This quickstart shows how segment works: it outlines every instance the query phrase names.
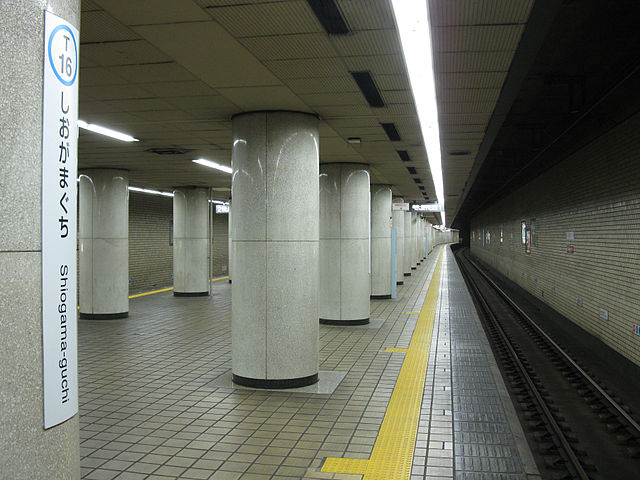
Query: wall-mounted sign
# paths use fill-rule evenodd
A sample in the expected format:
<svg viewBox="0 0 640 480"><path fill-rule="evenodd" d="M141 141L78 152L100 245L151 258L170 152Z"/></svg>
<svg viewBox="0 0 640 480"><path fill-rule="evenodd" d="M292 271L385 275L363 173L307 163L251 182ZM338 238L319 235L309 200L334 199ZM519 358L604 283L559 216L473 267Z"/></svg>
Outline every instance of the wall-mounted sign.
<svg viewBox="0 0 640 480"><path fill-rule="evenodd" d="M527 226L526 221L521 221L521 242L524 246L526 243L526 232Z"/></svg>
<svg viewBox="0 0 640 480"><path fill-rule="evenodd" d="M575 232L571 231L566 233L566 239L569 240L574 240L575 238Z"/></svg>
<svg viewBox="0 0 640 480"><path fill-rule="evenodd" d="M392 206L392 210L395 211L409 211L409 203L393 203Z"/></svg>
<svg viewBox="0 0 640 480"><path fill-rule="evenodd" d="M444 211L444 209L441 204L437 203L432 203L428 204L413 204L411 208L415 211L428 212L440 212Z"/></svg>
<svg viewBox="0 0 640 480"><path fill-rule="evenodd" d="M525 246L525 250L527 254L531 254L532 238L531 229L527 228L525 232L525 240L526 238Z"/></svg>
<svg viewBox="0 0 640 480"><path fill-rule="evenodd" d="M44 429L60 424L78 413L77 353L76 235L77 229L77 179L78 91L78 31L69 23L49 12L45 14L42 144L42 296Z"/></svg>
<svg viewBox="0 0 640 480"><path fill-rule="evenodd" d="M572 245L568 245L567 248L567 253L569 254L573 254L574 252L574 246Z"/></svg>
<svg viewBox="0 0 640 480"><path fill-rule="evenodd" d="M608 310L604 309L605 308L600 308L600 318L603 320L608 320L609 318L609 314Z"/></svg>
<svg viewBox="0 0 640 480"><path fill-rule="evenodd" d="M215 213L218 214L228 214L229 212L229 205L216 204L215 207Z"/></svg>

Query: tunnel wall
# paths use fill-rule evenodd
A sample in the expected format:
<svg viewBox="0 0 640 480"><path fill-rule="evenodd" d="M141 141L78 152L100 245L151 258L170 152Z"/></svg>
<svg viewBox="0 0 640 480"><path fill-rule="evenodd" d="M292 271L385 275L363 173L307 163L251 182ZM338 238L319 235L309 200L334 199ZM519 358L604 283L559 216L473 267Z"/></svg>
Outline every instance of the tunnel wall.
<svg viewBox="0 0 640 480"><path fill-rule="evenodd" d="M471 222L471 250L473 254L495 268L529 292L634 362L640 365L640 336L634 332L634 325L640 324L640 139L640 114L637 114L587 145L531 182L475 216ZM523 220L531 231L530 254L521 235Z"/></svg>

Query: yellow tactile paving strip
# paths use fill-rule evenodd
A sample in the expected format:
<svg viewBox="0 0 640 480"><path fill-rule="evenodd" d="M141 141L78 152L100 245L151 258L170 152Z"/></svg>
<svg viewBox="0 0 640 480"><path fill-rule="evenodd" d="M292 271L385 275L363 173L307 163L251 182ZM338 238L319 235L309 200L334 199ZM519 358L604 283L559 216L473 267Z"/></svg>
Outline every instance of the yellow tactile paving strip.
<svg viewBox="0 0 640 480"><path fill-rule="evenodd" d="M173 290L173 287L169 287L167 288L166 288L150 291L132 295L131 295L127 298L132 299L145 296L169 291ZM219 277L211 279L212 280L209 281L214 282L230 278L227 276L222 276L224 277Z"/></svg>
<svg viewBox="0 0 640 480"><path fill-rule="evenodd" d="M363 475L363 480L398 480L409 479L411 471L426 373L439 289L442 255L441 250L417 323L378 435L370 459L327 458L321 472Z"/></svg>

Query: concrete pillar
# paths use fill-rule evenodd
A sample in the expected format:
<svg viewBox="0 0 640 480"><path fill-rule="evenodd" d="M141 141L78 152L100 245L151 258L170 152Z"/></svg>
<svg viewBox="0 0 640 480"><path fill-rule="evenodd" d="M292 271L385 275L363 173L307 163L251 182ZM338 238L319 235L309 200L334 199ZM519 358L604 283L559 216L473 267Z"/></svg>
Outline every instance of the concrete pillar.
<svg viewBox="0 0 640 480"><path fill-rule="evenodd" d="M76 480L80 479L78 415L54 427L43 430L43 366L41 253L42 249L41 211L42 199L42 120L44 13L45 8L73 24L76 28L80 28L80 0L50 0L46 1L1 0L0 15L3 27L0 32L0 65L2 69L2 117L3 133L0 139L3 154L0 169L3 186L0 213L0 301L2 333L0 343L0 477L8 479L55 479L62 478Z"/></svg>
<svg viewBox="0 0 640 480"><path fill-rule="evenodd" d="M418 213L414 213L413 221L414 229L414 256L416 265L419 266L421 263L422 255L420 254L419 243L421 226L420 223L420 217Z"/></svg>
<svg viewBox="0 0 640 480"><path fill-rule="evenodd" d="M209 193L207 188L196 187L175 188L173 201L174 239L173 252L174 296L209 296Z"/></svg>
<svg viewBox="0 0 640 480"><path fill-rule="evenodd" d="M396 229L396 281L397 285L402 285L404 282L404 252L405 244L404 221L405 212L395 210L392 212L393 220L393 228ZM392 203L404 203L403 198L394 198Z"/></svg>
<svg viewBox="0 0 640 480"><path fill-rule="evenodd" d="M404 248L403 271L404 276L410 276L411 274L413 258L412 249L413 251L412 244L413 236L411 216L411 211L404 212Z"/></svg>
<svg viewBox="0 0 640 480"><path fill-rule="evenodd" d="M79 265L79 310L81 319L114 319L127 317L129 308L128 243L128 217L129 213L128 172L124 170L108 169L89 169L81 172L79 176L79 227L78 231Z"/></svg>
<svg viewBox="0 0 640 480"><path fill-rule="evenodd" d="M371 185L371 298L391 298L391 251L392 193L390 185Z"/></svg>
<svg viewBox="0 0 640 480"><path fill-rule="evenodd" d="M228 225L228 283L232 283L233 258L233 254L232 231L232 202L233 201L229 200Z"/></svg>
<svg viewBox="0 0 640 480"><path fill-rule="evenodd" d="M320 171L320 279L319 310L320 324L360 325L369 323L370 304L369 251L369 208L370 178L368 165L348 163L321 164Z"/></svg>
<svg viewBox="0 0 640 480"><path fill-rule="evenodd" d="M233 117L232 180L233 214L232 229L233 255L232 312L232 368L234 383L259 388L285 388L305 386L318 381L318 191L319 138L317 117L309 114L292 112L250 112Z"/></svg>

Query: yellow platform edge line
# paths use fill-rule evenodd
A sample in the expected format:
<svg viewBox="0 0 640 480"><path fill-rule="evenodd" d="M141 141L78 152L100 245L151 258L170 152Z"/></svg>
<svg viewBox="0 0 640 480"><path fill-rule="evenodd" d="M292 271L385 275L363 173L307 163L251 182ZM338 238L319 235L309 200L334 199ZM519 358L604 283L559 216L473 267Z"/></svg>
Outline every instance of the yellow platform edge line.
<svg viewBox="0 0 640 480"><path fill-rule="evenodd" d="M393 353L396 352L408 352L408 348L407 348L388 347L384 350L387 352Z"/></svg>
<svg viewBox="0 0 640 480"><path fill-rule="evenodd" d="M419 312L405 312L405 314L410 315L418 315L421 313Z"/></svg>
<svg viewBox="0 0 640 480"><path fill-rule="evenodd" d="M429 284L426 297L413 333L408 350L397 380L370 458L365 464L361 459L357 465L350 463L353 459L327 458L321 470L326 473L353 474L363 474L363 480L409 480L411 472L420 412L427 369L431 341L439 291L443 250L440 249L438 260ZM355 468L360 468L366 465L364 473L355 472Z"/></svg>
<svg viewBox="0 0 640 480"><path fill-rule="evenodd" d="M132 295L131 295L127 298L132 299L137 298L149 295L165 292L173 290L174 287L169 287L165 288L141 293ZM223 277L217 277L209 280L212 282L220 281L221 280L227 279L230 277L226 276L221 276Z"/></svg>

